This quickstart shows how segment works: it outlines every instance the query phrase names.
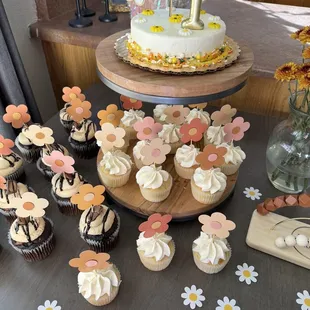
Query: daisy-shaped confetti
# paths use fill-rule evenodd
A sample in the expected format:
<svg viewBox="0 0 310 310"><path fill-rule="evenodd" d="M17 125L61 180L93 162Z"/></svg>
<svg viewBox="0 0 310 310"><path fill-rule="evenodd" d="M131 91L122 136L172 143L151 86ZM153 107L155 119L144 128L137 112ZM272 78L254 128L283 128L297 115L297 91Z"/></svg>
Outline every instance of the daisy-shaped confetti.
<svg viewBox="0 0 310 310"><path fill-rule="evenodd" d="M216 307L216 310L240 310L240 307L238 306L236 306L236 300L234 299L229 300L229 298L225 296L223 299L224 300L218 300L217 303L219 306Z"/></svg>
<svg viewBox="0 0 310 310"><path fill-rule="evenodd" d="M300 292L297 293L297 297L296 302L297 304L301 305L301 310L310 310L310 296L308 291L306 290L305 289L302 293Z"/></svg>
<svg viewBox="0 0 310 310"><path fill-rule="evenodd" d="M91 103L88 101L82 101L78 98L72 100L70 105L66 110L66 111L71 117L75 122L80 123L83 119L87 119L91 117L92 114L90 110L91 106Z"/></svg>
<svg viewBox="0 0 310 310"><path fill-rule="evenodd" d="M104 200L106 198L102 195L105 191L105 187L101 185L96 186L94 187L90 184L85 184L79 187L79 193L74 195L70 198L72 203L77 205L80 210L85 210L92 206L97 206L101 204Z"/></svg>
<svg viewBox="0 0 310 310"><path fill-rule="evenodd" d="M244 132L246 132L250 127L250 123L248 122L244 122L244 120L242 117L238 117L234 119L232 123L229 123L224 126L224 130L225 134L226 134L224 138L225 142L230 142L234 140L235 141L240 141L244 136Z"/></svg>
<svg viewBox="0 0 310 310"><path fill-rule="evenodd" d="M260 189L255 189L252 187L247 188L247 186L243 192L245 194L246 198L249 198L254 201L254 200L258 200L260 199L262 195L259 190Z"/></svg>
<svg viewBox="0 0 310 310"><path fill-rule="evenodd" d="M142 160L143 164L145 165L158 164L162 164L166 159L166 155L170 152L171 148L171 146L167 144L163 144L163 140L159 138L156 138L151 141L149 145L145 145L141 150L141 155L144 156Z"/></svg>
<svg viewBox="0 0 310 310"><path fill-rule="evenodd" d="M127 110L134 109L141 109L142 107L142 102L138 100L134 99L121 95L120 98L120 99L123 104L123 108Z"/></svg>
<svg viewBox="0 0 310 310"><path fill-rule="evenodd" d="M118 126L120 123L121 118L124 116L124 111L118 109L117 105L113 104L111 104L106 107L106 110L101 110L97 113L97 117L100 119L100 125L102 125L107 122L113 124L114 126Z"/></svg>
<svg viewBox="0 0 310 310"><path fill-rule="evenodd" d="M213 121L213 126L217 126L224 125L231 122L232 121L232 117L236 114L237 110L234 108L230 108L232 107L228 104L226 105L225 105L219 110L221 111L216 111L212 113L211 118Z"/></svg>
<svg viewBox="0 0 310 310"><path fill-rule="evenodd" d="M195 309L197 307L202 307L202 302L205 301L205 297L202 295L203 291L202 289L197 289L195 285L193 285L189 288L190 287L185 287L184 290L185 292L182 293L181 296L184 300L183 303L186 307L187 306L189 305L191 309Z"/></svg>
<svg viewBox="0 0 310 310"><path fill-rule="evenodd" d="M190 113L190 109L186 107L183 107L183 105L174 105L176 106L169 107L166 109L165 109L164 113L167 115L166 120L167 123L171 123L179 125L183 124L185 121L186 116Z"/></svg>
<svg viewBox="0 0 310 310"><path fill-rule="evenodd" d="M157 137L158 137L158 133L162 130L163 126L163 125L159 123L155 123L154 119L151 117L146 117L141 121L139 121L134 124L134 128L137 132L137 138L140 140L151 140Z"/></svg>
<svg viewBox="0 0 310 310"><path fill-rule="evenodd" d="M37 309L38 310L60 310L62 309L61 306L57 305L57 301L55 300L51 302L52 301L46 300L44 303L44 305L40 305Z"/></svg>
<svg viewBox="0 0 310 310"><path fill-rule="evenodd" d="M14 146L14 142L13 141L9 139L5 139L1 134L0 137L0 156L10 155L12 152L11 148Z"/></svg>
<svg viewBox="0 0 310 310"><path fill-rule="evenodd" d="M149 238L153 237L156 233L163 233L167 231L169 227L168 224L171 220L172 216L168 214L164 215L158 213L157 213L150 215L147 221L140 224L138 228L140 232L144 232L144 236L145 238Z"/></svg>
<svg viewBox="0 0 310 310"><path fill-rule="evenodd" d="M44 164L50 167L53 172L58 173L68 173L70 174L74 172L73 164L75 163L74 159L72 157L64 155L62 152L58 151L52 151L51 155L46 156L42 157L42 160Z"/></svg>
<svg viewBox="0 0 310 310"><path fill-rule="evenodd" d="M34 145L39 146L43 146L49 144L53 144L55 141L53 137L52 138L53 131L51 128L47 127L43 127L36 125L30 125L24 132L24 134Z"/></svg>
<svg viewBox="0 0 310 310"><path fill-rule="evenodd" d="M3 176L0 176L0 189L5 190L7 189L6 180Z"/></svg>
<svg viewBox="0 0 310 310"><path fill-rule="evenodd" d="M245 263L242 264L244 265L238 265L237 268L238 269L235 273L238 277L239 275L239 281L242 282L247 282L245 283L249 285L253 282L256 283L257 281L256 277L258 276L258 273L254 271L256 269L252 266L249 266Z"/></svg>
<svg viewBox="0 0 310 310"><path fill-rule="evenodd" d="M85 95L81 93L81 89L79 87L75 86L71 88L69 87L64 87L63 89L63 93L64 95L62 97L63 101L67 102L67 103L72 101L73 100L77 98L83 101L86 99Z"/></svg>
<svg viewBox="0 0 310 310"><path fill-rule="evenodd" d="M21 128L25 124L29 122L30 120L30 115L27 113L28 111L27 105L21 104L17 106L13 105L10 105L6 107L6 114L3 115L3 121L7 123L11 123L12 127L17 128Z"/></svg>

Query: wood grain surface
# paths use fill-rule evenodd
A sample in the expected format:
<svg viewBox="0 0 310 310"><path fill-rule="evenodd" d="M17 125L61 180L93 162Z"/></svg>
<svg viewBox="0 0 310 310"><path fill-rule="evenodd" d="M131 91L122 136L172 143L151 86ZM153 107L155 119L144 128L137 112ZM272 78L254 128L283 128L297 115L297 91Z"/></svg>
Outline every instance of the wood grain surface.
<svg viewBox="0 0 310 310"><path fill-rule="evenodd" d="M166 162L162 165L163 169L167 171L171 174L173 181L172 189L167 199L159 203L153 203L145 200L140 191L139 186L136 181L136 174L138 170L135 165L133 165L130 178L126 185L118 188L106 187L106 190L113 200L117 203L143 216L148 216L154 213L158 213L171 214L174 220L186 220L194 218L203 213L212 210L225 201L233 192L238 176L238 172L235 174L227 177L227 185L222 197L217 203L205 205L195 200L192 194L190 180L182 179L176 172L174 166L174 155L168 155ZM99 179L104 186L104 184L99 171L99 162L101 161L103 154L101 150L100 150L97 157L97 168ZM132 140L127 152L133 159L132 150L136 142Z"/></svg>
<svg viewBox="0 0 310 310"><path fill-rule="evenodd" d="M129 29L115 34L103 40L98 46L96 50L96 56L97 66L102 75L115 84L123 88L139 93L150 95L168 97L195 97L218 93L228 90L237 86L246 80L251 70L253 64L254 58L252 51L245 45L240 45L241 53L236 63L230 67L218 72L196 76L173 76L157 73L150 72L133 67L119 60L114 51L114 45L117 39L130 31Z"/></svg>

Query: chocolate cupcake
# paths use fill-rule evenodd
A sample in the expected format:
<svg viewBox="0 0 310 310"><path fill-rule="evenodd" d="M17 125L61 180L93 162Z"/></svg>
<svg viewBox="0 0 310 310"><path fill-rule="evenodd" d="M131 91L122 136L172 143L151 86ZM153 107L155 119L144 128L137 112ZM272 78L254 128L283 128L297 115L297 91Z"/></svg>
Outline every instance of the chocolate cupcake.
<svg viewBox="0 0 310 310"><path fill-rule="evenodd" d="M26 137L24 133L27 129L27 127L23 128L21 133L19 134L15 140L15 144L21 153L26 162L32 163L37 161L40 156L40 147L34 145L30 139Z"/></svg>
<svg viewBox="0 0 310 310"><path fill-rule="evenodd" d="M90 120L85 119L79 123L75 123L72 128L70 133L69 142L71 146L74 150L77 155L81 158L88 159L93 157L97 155L99 149L97 145L95 137L95 133L97 129L96 125Z"/></svg>
<svg viewBox="0 0 310 310"><path fill-rule="evenodd" d="M79 187L86 182L81 175L80 175L75 171L71 174L58 173L53 176L51 181L52 185L51 193L54 199L58 205L60 212L67 215L74 215L81 214L76 204L71 203L70 199L74 195L79 192Z"/></svg>
<svg viewBox="0 0 310 310"><path fill-rule="evenodd" d="M58 151L65 155L65 156L69 156L70 155L67 149L63 146L59 144L55 143L53 143L53 144L45 146L45 147L41 149L41 156L38 160L36 164L36 165L38 169L46 178L50 180L56 173L52 171L50 166L46 165L44 161L44 157L49 156L50 156L53 151Z"/></svg>
<svg viewBox="0 0 310 310"><path fill-rule="evenodd" d="M118 214L106 205L100 205L96 206L93 206L85 210L82 214L80 219L79 228L80 233L81 237L89 246L91 250L98 252L107 252L114 248L118 238L120 226L120 218Z"/></svg>
<svg viewBox="0 0 310 310"><path fill-rule="evenodd" d="M4 177L7 180L19 180L24 173L23 160L17 153L12 152L8 155L1 155L0 158L0 176Z"/></svg>
<svg viewBox="0 0 310 310"><path fill-rule="evenodd" d="M64 108L61 109L59 113L60 121L60 122L65 129L69 132L71 131L72 127L74 122L72 118L67 112L67 108L71 106L70 103L66 103L64 107Z"/></svg>

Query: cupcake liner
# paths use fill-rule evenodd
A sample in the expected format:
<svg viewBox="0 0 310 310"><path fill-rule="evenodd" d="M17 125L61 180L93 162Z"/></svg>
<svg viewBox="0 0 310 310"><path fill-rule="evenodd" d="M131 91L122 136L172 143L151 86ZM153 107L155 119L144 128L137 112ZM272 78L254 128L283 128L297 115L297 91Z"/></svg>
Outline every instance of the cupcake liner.
<svg viewBox="0 0 310 310"><path fill-rule="evenodd" d="M15 220L17 217L15 211L17 210L13 209L14 210L6 209L1 209L0 207L0 212L6 219L8 223L8 224L12 224Z"/></svg>
<svg viewBox="0 0 310 310"><path fill-rule="evenodd" d="M107 239L99 241L93 239L88 237L85 235L80 231L81 238L89 245L90 249L96 252L96 253L101 252L108 252L112 250L116 245L118 241L119 237L120 223L120 218L117 212L113 210L117 219L118 224L116 229Z"/></svg>
<svg viewBox="0 0 310 310"><path fill-rule="evenodd" d="M221 263L213 265L210 263L204 263L200 261L200 255L198 252L194 252L193 250L193 255L194 261L197 267L202 271L208 274L214 274L218 273L222 270L223 270L229 261L231 257L231 249L230 251L225 253L225 260L220 262Z"/></svg>
<svg viewBox="0 0 310 310"><path fill-rule="evenodd" d="M46 241L45 240L42 244L38 245L34 248L29 250L25 249L21 249L14 245L11 238L10 233L8 235L9 242L13 248L23 256L26 261L33 262L42 260L48 257L51 253L55 246L55 239L53 231L53 224L51 220L45 217L43 218L50 223L52 228L52 230L51 234Z"/></svg>
<svg viewBox="0 0 310 310"><path fill-rule="evenodd" d="M24 173L24 168L23 163L21 167L20 167L14 172L6 176L3 176L7 179L5 180L19 180L24 176L25 172Z"/></svg>
<svg viewBox="0 0 310 310"><path fill-rule="evenodd" d="M203 204L212 204L218 202L222 196L224 192L225 191L219 191L213 194L212 194L209 192L205 192L199 187L194 183L193 178L191 180L191 188L193 197L199 202Z"/></svg>
<svg viewBox="0 0 310 310"><path fill-rule="evenodd" d="M128 181L130 177L131 169L125 174L123 175L111 175L107 172L104 171L99 164L98 168L98 172L104 185L110 187L120 187L126 184Z"/></svg>
<svg viewBox="0 0 310 310"><path fill-rule="evenodd" d="M34 147L33 145L32 149L27 149L22 146L19 141L17 136L17 138L15 140L15 144L21 153L22 156L25 161L29 163L33 163L37 161L40 156L40 148L38 147Z"/></svg>
<svg viewBox="0 0 310 310"><path fill-rule="evenodd" d="M175 154L178 148L182 146L183 144L183 142L181 141L177 141L179 142L171 143L166 143L169 144L171 147L171 152L170 150L169 154Z"/></svg>
<svg viewBox="0 0 310 310"><path fill-rule="evenodd" d="M97 155L99 148L97 144L96 145L96 140L95 138L89 141L83 142L78 142L73 139L70 136L69 139L68 139L71 146L79 158L85 159L89 159L94 157Z"/></svg>
<svg viewBox="0 0 310 310"><path fill-rule="evenodd" d="M71 120L72 121L67 121L60 118L60 122L67 132L70 133L71 130L74 122Z"/></svg>
<svg viewBox="0 0 310 310"><path fill-rule="evenodd" d="M95 299L95 295L91 295L88 299L83 296L89 303L95 306L102 306L106 305L110 303L114 300L117 295L119 291L119 286L117 287L112 287L112 290L110 296L107 294L106 294L102 296L97 300ZM119 281L120 284L121 282L121 276L119 270L114 266L113 268L116 274Z"/></svg>
<svg viewBox="0 0 310 310"><path fill-rule="evenodd" d="M133 140L137 139L137 133L133 127L133 124L131 127L127 126L123 125L125 124L120 123L120 127L123 128L126 132L126 133L125 137L129 140Z"/></svg>
<svg viewBox="0 0 310 310"><path fill-rule="evenodd" d="M230 164L225 164L220 167L222 172L226 175L228 176L231 175L235 174L238 170L241 165L241 163L236 164L236 165L229 163Z"/></svg>
<svg viewBox="0 0 310 310"><path fill-rule="evenodd" d="M171 252L170 256L169 257L165 256L162 260L158 261L156 261L154 257L146 257L144 256L144 252L138 250L138 254L143 265L148 269L152 271L160 271L166 269L170 264L172 260L175 253L175 244L173 240L171 240L168 245L169 245Z"/></svg>
<svg viewBox="0 0 310 310"><path fill-rule="evenodd" d="M144 166L143 162L139 159L133 154L134 162L138 170L142 168Z"/></svg>
<svg viewBox="0 0 310 310"><path fill-rule="evenodd" d="M140 190L143 197L147 200L155 203L160 202L164 200L169 196L172 186L172 178L170 175L169 178L166 182L165 181L162 185L162 186L156 189L152 189L144 188L141 186L140 185Z"/></svg>
<svg viewBox="0 0 310 310"><path fill-rule="evenodd" d="M174 157L174 162L175 170L180 177L186 179L191 179L197 167L198 166L195 166L187 168L183 167L177 162L176 157Z"/></svg>
<svg viewBox="0 0 310 310"><path fill-rule="evenodd" d="M54 192L52 188L51 190L51 194L53 198L58 205L59 210L62 214L72 216L80 215L81 213L76 204L72 204L70 200L70 198L64 198L60 197L55 193Z"/></svg>
<svg viewBox="0 0 310 310"><path fill-rule="evenodd" d="M42 168L42 165L44 165L42 161L42 158L41 157L37 160L36 165L38 170L49 180L53 179L52 178L55 174L51 169L50 167L46 166L45 167L47 168Z"/></svg>

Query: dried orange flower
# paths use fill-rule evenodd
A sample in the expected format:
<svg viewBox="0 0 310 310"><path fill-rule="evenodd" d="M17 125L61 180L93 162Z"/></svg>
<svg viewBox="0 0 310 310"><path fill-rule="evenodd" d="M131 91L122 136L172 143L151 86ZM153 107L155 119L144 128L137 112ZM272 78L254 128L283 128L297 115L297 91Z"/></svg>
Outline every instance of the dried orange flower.
<svg viewBox="0 0 310 310"><path fill-rule="evenodd" d="M299 34L299 39L302 44L310 43L310 26L305 26L307 27L304 27L302 31Z"/></svg>
<svg viewBox="0 0 310 310"><path fill-rule="evenodd" d="M303 76L298 80L299 84L299 87L297 87L301 90L308 89L310 88L310 72L308 73Z"/></svg>
<svg viewBox="0 0 310 310"><path fill-rule="evenodd" d="M302 54L302 57L305 59L310 59L310 46L306 48L305 48ZM309 65L310 67L310 64Z"/></svg>
<svg viewBox="0 0 310 310"><path fill-rule="evenodd" d="M298 66L298 71L296 75L297 79L301 79L300 78L308 73L310 73L310 63L305 63L303 64Z"/></svg>
<svg viewBox="0 0 310 310"><path fill-rule="evenodd" d="M274 77L278 80L283 82L284 81L290 81L296 79L296 75L298 71L298 66L294 63L292 61L281 66L276 69Z"/></svg>

